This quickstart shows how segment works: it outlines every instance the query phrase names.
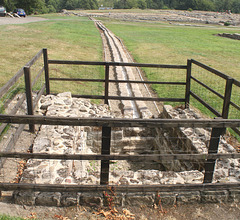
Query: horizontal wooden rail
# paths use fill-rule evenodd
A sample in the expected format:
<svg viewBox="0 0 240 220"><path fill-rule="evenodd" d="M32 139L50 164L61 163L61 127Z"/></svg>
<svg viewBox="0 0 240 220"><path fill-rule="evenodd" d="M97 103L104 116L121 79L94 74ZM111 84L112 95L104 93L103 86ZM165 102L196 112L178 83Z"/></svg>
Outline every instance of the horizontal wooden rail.
<svg viewBox="0 0 240 220"><path fill-rule="evenodd" d="M240 81L239 81L235 79L233 79L233 84L239 87L240 87Z"/></svg>
<svg viewBox="0 0 240 220"><path fill-rule="evenodd" d="M162 98L144 97L137 97L119 96L108 96L108 99L111 100L131 100L148 101L158 101L167 102L165 101L174 102L183 102L186 100L182 98ZM92 95L79 95L73 94L72 97L79 98L96 99L104 99L105 97L106 96ZM57 95L57 93L50 93L53 95Z"/></svg>
<svg viewBox="0 0 240 220"><path fill-rule="evenodd" d="M236 128L230 128L235 132L240 136L240 129Z"/></svg>
<svg viewBox="0 0 240 220"><path fill-rule="evenodd" d="M224 96L219 93L213 89L208 86L197 79L195 77L191 76L191 80L192 79L199 84L213 93L222 99L224 99Z"/></svg>
<svg viewBox="0 0 240 220"><path fill-rule="evenodd" d="M6 123L21 124L35 124L54 125L58 125L81 126L93 126L100 127L104 126L113 127L160 127L164 128L175 127L197 127L201 128L208 127L224 128L231 127L240 127L240 119L128 119L120 118L116 119L108 118L91 118L69 117L58 117L40 116L22 115L24 116L8 115L4 115L0 114L0 122Z"/></svg>
<svg viewBox="0 0 240 220"><path fill-rule="evenodd" d="M0 89L0 98L16 83L23 74L24 72L23 68L21 68L5 85L1 88ZM31 67L39 58L43 53L43 50L41 50L37 53L38 54L34 56L25 66Z"/></svg>
<svg viewBox="0 0 240 220"><path fill-rule="evenodd" d="M141 81L125 80L109 80L110 83L129 83L146 84L162 84L179 85L186 85L186 82L165 82L149 81ZM52 78L52 77L48 79L54 81L75 81L92 82L105 82L105 80L103 79L88 79L72 78Z"/></svg>
<svg viewBox="0 0 240 220"><path fill-rule="evenodd" d="M0 152L0 158L9 158L40 159L63 160L117 160L140 161L148 161L148 160L152 161L152 160L161 162L165 161L182 160L200 160L215 159L213 160L220 159L236 159L240 158L240 154L160 154L138 155L100 155L90 154L86 155L70 154L58 154L36 153L28 153L8 152Z"/></svg>
<svg viewBox="0 0 240 220"><path fill-rule="evenodd" d="M194 93L195 92L190 91L190 95L192 95L192 97L193 97L202 104L214 114L218 117L221 117L221 114L216 110L212 107L206 102Z"/></svg>
<svg viewBox="0 0 240 220"><path fill-rule="evenodd" d="M44 70L44 67L42 67L39 71L37 75L33 81L32 83L32 87L33 87L41 76Z"/></svg>
<svg viewBox="0 0 240 220"><path fill-rule="evenodd" d="M113 66L122 66L139 67L144 67L161 68L179 69L187 69L187 66L185 65L174 65L156 64L151 64L133 63L115 62L104 62L86 61L76 61L58 60L48 60L48 63L51 64L59 64L76 65L99 65L106 66L104 65Z"/></svg>
<svg viewBox="0 0 240 220"><path fill-rule="evenodd" d="M0 183L0 191L28 190L48 192L99 192L108 191L110 188L116 192L130 193L139 192L170 192L193 191L197 191L195 190L202 191L206 190L213 191L235 189L240 189L240 183L222 183L190 184L169 184L163 185L165 184L159 185L88 185L58 184L39 184L17 183Z"/></svg>
<svg viewBox="0 0 240 220"><path fill-rule="evenodd" d="M75 81L79 82L77 81L88 82L105 82L105 80L103 79L89 79L75 78L58 78L50 77L49 80L54 81Z"/></svg>
<svg viewBox="0 0 240 220"><path fill-rule="evenodd" d="M46 87L44 84L41 89L38 93L36 98L34 99L33 108L34 110L37 106L38 102L43 94L44 94L44 92L46 88Z"/></svg>
<svg viewBox="0 0 240 220"><path fill-rule="evenodd" d="M232 102L229 103L238 110L240 111L240 106L239 106L236 104Z"/></svg>
<svg viewBox="0 0 240 220"><path fill-rule="evenodd" d="M145 97L136 97L120 96L121 97L117 96L108 96L108 99L111 100L132 100L147 101L157 101L168 102L166 101L173 102L183 102L186 100L183 98L161 98Z"/></svg>
<svg viewBox="0 0 240 220"><path fill-rule="evenodd" d="M12 109L9 114L10 115L15 115L19 109L21 105L22 105L26 98L25 94L24 93L20 99L19 99L17 103ZM1 123L0 130L0 134L1 134L8 124L7 123L3 123L2 125Z"/></svg>
<svg viewBox="0 0 240 220"><path fill-rule="evenodd" d="M25 66L31 67L40 57L43 53L43 49L41 49L27 64Z"/></svg>
<svg viewBox="0 0 240 220"><path fill-rule="evenodd" d="M7 92L8 92L11 87L15 84L24 73L23 68L22 68L16 73L17 74L13 76L4 86L0 88L0 98Z"/></svg>
<svg viewBox="0 0 240 220"><path fill-rule="evenodd" d="M192 63L197 65L203 68L204 69L209 71L222 78L227 80L229 77L229 76L213 68L208 66L193 59L192 60L191 59Z"/></svg>

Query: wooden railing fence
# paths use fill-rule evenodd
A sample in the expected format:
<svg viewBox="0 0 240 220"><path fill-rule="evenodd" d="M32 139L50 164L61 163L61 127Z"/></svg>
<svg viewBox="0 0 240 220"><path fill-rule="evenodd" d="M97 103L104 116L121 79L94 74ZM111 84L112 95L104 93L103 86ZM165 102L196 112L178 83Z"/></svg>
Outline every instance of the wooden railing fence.
<svg viewBox="0 0 240 220"><path fill-rule="evenodd" d="M240 154L217 154L220 137L228 127L239 133L240 119L227 119L230 105L240 111L240 107L235 103L231 101L231 89L233 84L240 87L240 82L225 75L209 67L194 60L188 60L187 65L166 65L150 64L128 63L104 62L72 61L50 60L48 58L47 49L43 49L4 86L0 90L0 97L4 95L24 73L26 88L27 112L28 116L16 116L17 107L23 103L24 99L19 100L14 111L7 115L0 115L1 127L9 123L19 124L19 129L12 144L13 145L26 124L29 124L31 132L34 132L34 124L81 126L97 126L102 128L102 147L101 154L97 155L75 155L41 154L10 153L10 147L0 153L0 158L24 158L47 159L84 160L101 160L101 170L100 185L108 185L109 179L109 160L123 160L136 161L158 159L158 161L169 160L201 160L205 161L205 169L204 184L191 184L179 186L175 186L174 190L188 188L205 188L209 187L211 189L215 186L222 189L228 187L239 187L239 183L233 184L211 184L213 176L216 159L225 158L240 158ZM217 119L201 120L196 120L188 119L184 120L162 119L116 119L82 118L49 117L39 116L34 116L34 110L39 99L46 89L46 94L51 94L51 90L50 81L80 81L101 82L105 83L105 91L103 96L75 94L76 97L96 99L103 99L106 105L111 100L132 100L155 101L183 102L188 108L191 97L195 98L218 117ZM212 131L208 154L180 154L164 155L160 154L154 155L110 155L111 143L111 133L113 127L159 127L163 128L172 127L200 127L202 128L211 127ZM109 79L109 66L120 66L143 67L174 69L186 69L186 82L160 82L144 81L122 80L113 80ZM169 98L129 97L109 96L109 83L135 83L156 84L185 85L186 88L185 97L179 98ZM105 66L105 79L52 78L49 69L49 64L94 65ZM25 184L20 184L0 183L0 190L26 189L32 189L40 191L78 191L103 190L102 186L79 186ZM225 95L223 96L199 81L191 75L191 68L193 64L205 69L212 73L224 78L226 81ZM191 91L191 83L192 79L202 86L222 98L224 102L222 113L218 112L205 101ZM167 185L163 187L162 185L150 186L138 185L140 186L114 186L122 190L126 189L135 191L141 189L145 191L152 189L155 191L159 189L171 190L173 186ZM44 66L33 81L31 79L31 67L34 63L43 54ZM43 72L45 72L45 84L38 93L37 97L33 101L32 91L32 87L36 82Z"/></svg>

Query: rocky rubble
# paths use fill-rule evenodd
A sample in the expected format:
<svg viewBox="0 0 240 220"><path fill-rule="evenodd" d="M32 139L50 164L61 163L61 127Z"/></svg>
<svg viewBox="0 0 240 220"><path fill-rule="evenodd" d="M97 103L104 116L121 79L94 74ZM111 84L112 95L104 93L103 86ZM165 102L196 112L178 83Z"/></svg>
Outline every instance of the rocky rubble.
<svg viewBox="0 0 240 220"><path fill-rule="evenodd" d="M55 160L39 160L29 159L26 165L26 168L21 179L21 183L56 184L99 184L100 180L100 161L77 161ZM95 154L100 152L100 145L92 145L91 138L94 141L101 140L100 132L98 128L63 126L42 126L38 136L35 140L33 146L33 153L40 153L71 154ZM159 184L178 184L203 183L204 172L200 170L190 170L186 171L182 170L178 172L142 167L140 163L138 167L124 161L112 161L110 168L109 184L130 185L142 184L146 185ZM96 105L87 100L72 98L70 93L62 93L55 96L51 95L45 96L40 100L39 111L49 116L80 117L114 117L107 105ZM37 204L64 205L74 204L78 201L92 201L98 203L102 203L102 198L95 195L79 194L74 195L65 193L23 193L15 191L15 199L17 203ZM239 160L233 159L226 160L217 160L214 182L238 182L240 177L239 166ZM192 130L188 128L180 128L182 134L192 142L198 141L195 147L199 149L199 153L207 153L207 144L210 134L210 130ZM199 118L200 116L190 109L174 109L170 106L165 106L165 114L173 118ZM112 135L116 135L115 140L123 140L130 134L138 135L140 131L129 130L127 131L115 130ZM234 148L230 145L222 138L219 150L219 152L226 153L235 152ZM154 195L149 196L143 195L143 200L149 200L154 201ZM135 195L127 200L127 195L123 195L126 201L130 201ZM200 200L200 193L198 193L195 199ZM171 195L166 195L167 199L172 199ZM181 201L189 197L186 194L187 197L179 198ZM115 151L116 154L120 153L124 153L124 151ZM122 150L127 146L122 145ZM173 195L176 202L176 194Z"/></svg>
<svg viewBox="0 0 240 220"><path fill-rule="evenodd" d="M185 146L190 144L186 153L208 153L208 145L210 140L211 134L211 129L195 128L186 128L180 127L177 133L181 140L184 137ZM215 167L214 178L214 182L240 182L240 174L239 170L240 166L240 159L218 159ZM182 119L199 119L202 117L192 109L174 108L168 105L164 106L163 117L167 118ZM219 146L218 153L237 153L236 149L230 144L225 140L224 136L221 136ZM194 146L194 151L189 150L192 149L193 149Z"/></svg>
<svg viewBox="0 0 240 220"><path fill-rule="evenodd" d="M144 11L140 13L133 13L135 12L127 13L123 12L121 13L112 11L109 15L109 12L104 12L88 13L83 11L75 12L68 11L64 10L63 14L68 15L82 16L95 17L107 17L113 19L117 19L127 21L139 21L152 22L163 21L171 23L175 22L186 23L208 24L212 24L223 25L227 23L234 26L240 26L240 14L231 14L223 12L220 13L218 12L192 11L168 10L147 10L152 12L148 13Z"/></svg>

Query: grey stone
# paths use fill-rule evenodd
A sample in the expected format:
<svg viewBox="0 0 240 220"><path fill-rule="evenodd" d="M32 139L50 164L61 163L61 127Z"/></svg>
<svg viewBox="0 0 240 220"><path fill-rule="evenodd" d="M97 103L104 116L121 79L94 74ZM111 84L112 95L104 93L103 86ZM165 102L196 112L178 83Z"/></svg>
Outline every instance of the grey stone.
<svg viewBox="0 0 240 220"><path fill-rule="evenodd" d="M57 193L53 192L41 192L43 193L39 193L37 197L35 203L37 204L35 205L48 206L60 206L60 203L61 193L55 192Z"/></svg>
<svg viewBox="0 0 240 220"><path fill-rule="evenodd" d="M102 206L103 202L103 200L102 196L97 195L97 193L89 194L83 193L85 194L81 194L80 199L80 200L79 204L82 205L93 205Z"/></svg>
<svg viewBox="0 0 240 220"><path fill-rule="evenodd" d="M204 203L218 203L227 202L228 200L228 191L224 190L222 191L205 191L201 192L201 202Z"/></svg>
<svg viewBox="0 0 240 220"><path fill-rule="evenodd" d="M155 204L157 205L161 204L164 205L175 205L176 203L176 199L177 193L171 192L162 192L158 194L156 194L155 199Z"/></svg>
<svg viewBox="0 0 240 220"><path fill-rule="evenodd" d="M151 195L146 195L142 194L142 195L131 194L127 194L125 198L125 205L136 206L140 206L144 204L145 205L152 206L154 203L154 197L151 193Z"/></svg>
<svg viewBox="0 0 240 220"><path fill-rule="evenodd" d="M201 200L200 192L194 191L192 192L182 192L177 195L176 200L177 198L177 203L179 204L194 203L199 203Z"/></svg>
<svg viewBox="0 0 240 220"><path fill-rule="evenodd" d="M79 109L80 112L88 112L88 110L85 106L81 106Z"/></svg>
<svg viewBox="0 0 240 220"><path fill-rule="evenodd" d="M21 205L26 205L31 206L35 205L35 203L36 193L32 191L15 191L13 194L13 198L15 203Z"/></svg>
<svg viewBox="0 0 240 220"><path fill-rule="evenodd" d="M240 202L240 190L229 190L229 202Z"/></svg>
<svg viewBox="0 0 240 220"><path fill-rule="evenodd" d="M61 200L61 205L64 206L74 206L78 204L79 202L79 197L78 193L62 193Z"/></svg>

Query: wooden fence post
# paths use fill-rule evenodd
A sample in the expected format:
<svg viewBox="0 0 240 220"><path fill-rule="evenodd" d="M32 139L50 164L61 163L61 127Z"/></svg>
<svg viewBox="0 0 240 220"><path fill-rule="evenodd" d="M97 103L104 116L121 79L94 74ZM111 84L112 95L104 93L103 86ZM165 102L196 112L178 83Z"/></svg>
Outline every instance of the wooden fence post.
<svg viewBox="0 0 240 220"><path fill-rule="evenodd" d="M233 82L233 78L229 77L226 82L225 91L224 100L222 112L222 118L226 119L228 118L229 110L231 99L232 88Z"/></svg>
<svg viewBox="0 0 240 220"><path fill-rule="evenodd" d="M106 64L105 69L105 94L104 103L106 104L110 104L108 103L109 89L109 64Z"/></svg>
<svg viewBox="0 0 240 220"><path fill-rule="evenodd" d="M102 127L102 145L101 154L106 155L110 155L110 151L111 137L111 127ZM107 185L109 181L109 160L102 160L101 163L101 169L100 184L103 185Z"/></svg>
<svg viewBox="0 0 240 220"><path fill-rule="evenodd" d="M25 84L26 97L27 105L27 111L28 115L34 115L33 103L32 94L31 78L30 67L26 66L24 68ZM34 132L35 131L34 124L29 124L29 128L30 132Z"/></svg>
<svg viewBox="0 0 240 220"><path fill-rule="evenodd" d="M50 94L50 86L49 75L49 71L48 56L47 49L45 48L44 47L43 52L44 63L45 77L46 93L46 94Z"/></svg>
<svg viewBox="0 0 240 220"><path fill-rule="evenodd" d="M186 83L185 99L185 108L188 108L189 106L190 98L190 94L191 78L192 64L192 60L187 60L187 68Z"/></svg>
<svg viewBox="0 0 240 220"><path fill-rule="evenodd" d="M218 148L221 135L224 133L225 129L226 128L212 128L211 137L209 145L208 154L213 154L218 153ZM214 171L216 159L207 159L207 161L205 163L205 168L204 183L211 183L213 178Z"/></svg>

